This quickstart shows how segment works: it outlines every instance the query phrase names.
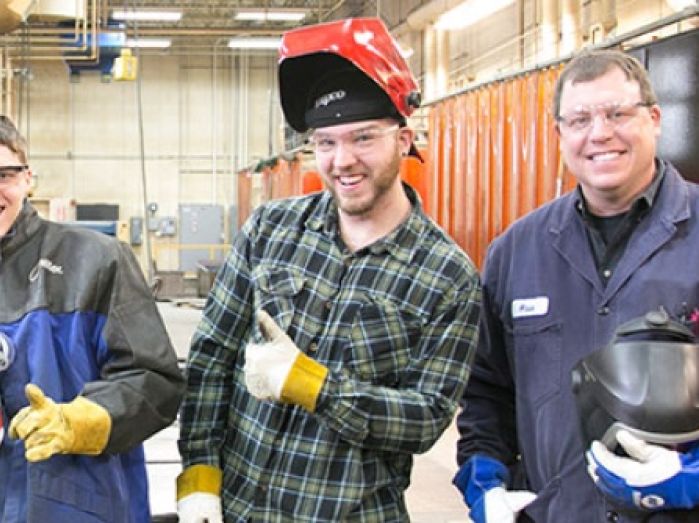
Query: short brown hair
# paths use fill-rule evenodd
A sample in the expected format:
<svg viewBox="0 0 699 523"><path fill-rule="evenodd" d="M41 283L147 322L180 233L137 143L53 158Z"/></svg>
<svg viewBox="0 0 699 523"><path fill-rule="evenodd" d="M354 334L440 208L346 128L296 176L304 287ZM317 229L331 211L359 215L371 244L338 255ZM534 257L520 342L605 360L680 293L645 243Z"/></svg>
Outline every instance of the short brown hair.
<svg viewBox="0 0 699 523"><path fill-rule="evenodd" d="M4 115L0 115L0 146L5 146L18 156L21 163L23 164L27 164L27 143L24 137L19 132L10 118Z"/></svg>
<svg viewBox="0 0 699 523"><path fill-rule="evenodd" d="M564 68L557 80L554 93L554 115L557 119L560 115L560 104L563 87L569 80L571 83L592 81L605 74L611 69L616 67L622 71L628 80L637 82L640 88L641 102L651 105L657 104L657 99L646 70L636 58L619 50L586 50L574 57Z"/></svg>

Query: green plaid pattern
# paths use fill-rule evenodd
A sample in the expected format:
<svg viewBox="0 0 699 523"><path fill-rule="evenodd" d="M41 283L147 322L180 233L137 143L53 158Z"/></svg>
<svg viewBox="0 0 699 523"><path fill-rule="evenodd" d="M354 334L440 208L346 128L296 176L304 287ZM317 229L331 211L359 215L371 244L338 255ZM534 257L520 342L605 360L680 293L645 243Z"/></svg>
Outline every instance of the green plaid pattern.
<svg viewBox="0 0 699 523"><path fill-rule="evenodd" d="M408 522L403 493L409 483L413 454L427 451L450 423L467 380L475 348L480 304L480 285L477 271L469 259L423 212L414 191L405 186L414 208L408 219L387 237L352 254L340 240L336 208L328 192L268 203L256 211L243 228L215 282L193 341L187 368L188 388L182 409L180 449L185 467L200 463L220 467L225 472L222 496L225 521L298 522ZM244 347L250 341L263 341L253 316L256 309L264 307L304 352L330 369L313 414L297 406L258 401L247 392L243 377Z"/></svg>

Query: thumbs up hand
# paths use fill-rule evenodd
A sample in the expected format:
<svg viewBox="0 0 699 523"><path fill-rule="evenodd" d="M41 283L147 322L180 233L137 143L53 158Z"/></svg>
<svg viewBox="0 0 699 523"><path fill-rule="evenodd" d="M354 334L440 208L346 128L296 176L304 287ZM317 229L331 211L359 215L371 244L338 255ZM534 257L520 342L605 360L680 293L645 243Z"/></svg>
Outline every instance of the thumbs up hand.
<svg viewBox="0 0 699 523"><path fill-rule="evenodd" d="M315 412L317 399L324 384L328 372L328 368L304 354L266 311L260 309L256 315L260 330L267 342L262 344L247 344L245 351L245 362L244 371L246 387L253 397L263 400L272 400L300 405L310 412Z"/></svg>
<svg viewBox="0 0 699 523"><path fill-rule="evenodd" d="M101 453L107 443L111 429L111 418L106 410L98 404L80 396L68 403L56 403L45 395L39 387L33 384L27 384L25 392L29 405L19 411L12 421L9 428L9 436L16 439L20 438L25 441L26 459L32 462L45 460L57 453L65 454L70 453L95 455Z"/></svg>

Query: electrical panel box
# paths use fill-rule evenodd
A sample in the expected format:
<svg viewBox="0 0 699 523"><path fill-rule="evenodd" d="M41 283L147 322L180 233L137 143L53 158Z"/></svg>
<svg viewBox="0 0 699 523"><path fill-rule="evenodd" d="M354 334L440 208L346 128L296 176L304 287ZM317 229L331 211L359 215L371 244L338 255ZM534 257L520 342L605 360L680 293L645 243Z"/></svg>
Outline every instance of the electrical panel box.
<svg viewBox="0 0 699 523"><path fill-rule="evenodd" d="M142 244L142 239L143 219L138 216L132 216L129 221L129 243L133 246L137 246Z"/></svg>
<svg viewBox="0 0 699 523"><path fill-rule="evenodd" d="M147 206L146 228L148 232L158 232L160 228L160 219L156 215L159 206L158 206L157 202L150 202Z"/></svg>
<svg viewBox="0 0 699 523"><path fill-rule="evenodd" d="M148 231L151 232L155 232L159 231L160 227L160 218L159 218L155 216L148 216L146 222L146 226Z"/></svg>
<svg viewBox="0 0 699 523"><path fill-rule="evenodd" d="M178 211L179 217L179 241L180 245L179 258L179 266L181 271L196 271L201 264L211 261L220 261L224 258L221 246L223 242L223 207L219 205L207 204L181 204Z"/></svg>
<svg viewBox="0 0 699 523"><path fill-rule="evenodd" d="M157 233L158 236L176 236L176 219L174 216L160 217Z"/></svg>

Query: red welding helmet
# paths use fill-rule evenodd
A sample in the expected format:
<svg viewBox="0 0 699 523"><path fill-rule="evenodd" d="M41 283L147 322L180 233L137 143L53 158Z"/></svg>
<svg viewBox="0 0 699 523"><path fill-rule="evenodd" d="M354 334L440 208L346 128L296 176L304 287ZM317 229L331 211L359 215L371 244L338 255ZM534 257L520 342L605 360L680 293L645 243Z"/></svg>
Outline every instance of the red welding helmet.
<svg viewBox="0 0 699 523"><path fill-rule="evenodd" d="M332 101L337 90L324 93L318 91L318 82L333 79L337 84L339 75L351 76L352 70L363 73L385 98L393 114L384 114L403 121L420 105L420 96L417 85L396 43L381 20L377 18L354 18L303 27L284 33L280 47L279 78L281 105L289 125L301 133L312 127L307 121L309 108ZM365 116L350 108L347 116L339 117L338 123L372 118L372 108ZM356 100L355 107L371 105L364 100ZM361 79L354 81L363 92L367 90L365 85L359 86ZM378 114L380 103L374 104L373 112Z"/></svg>

